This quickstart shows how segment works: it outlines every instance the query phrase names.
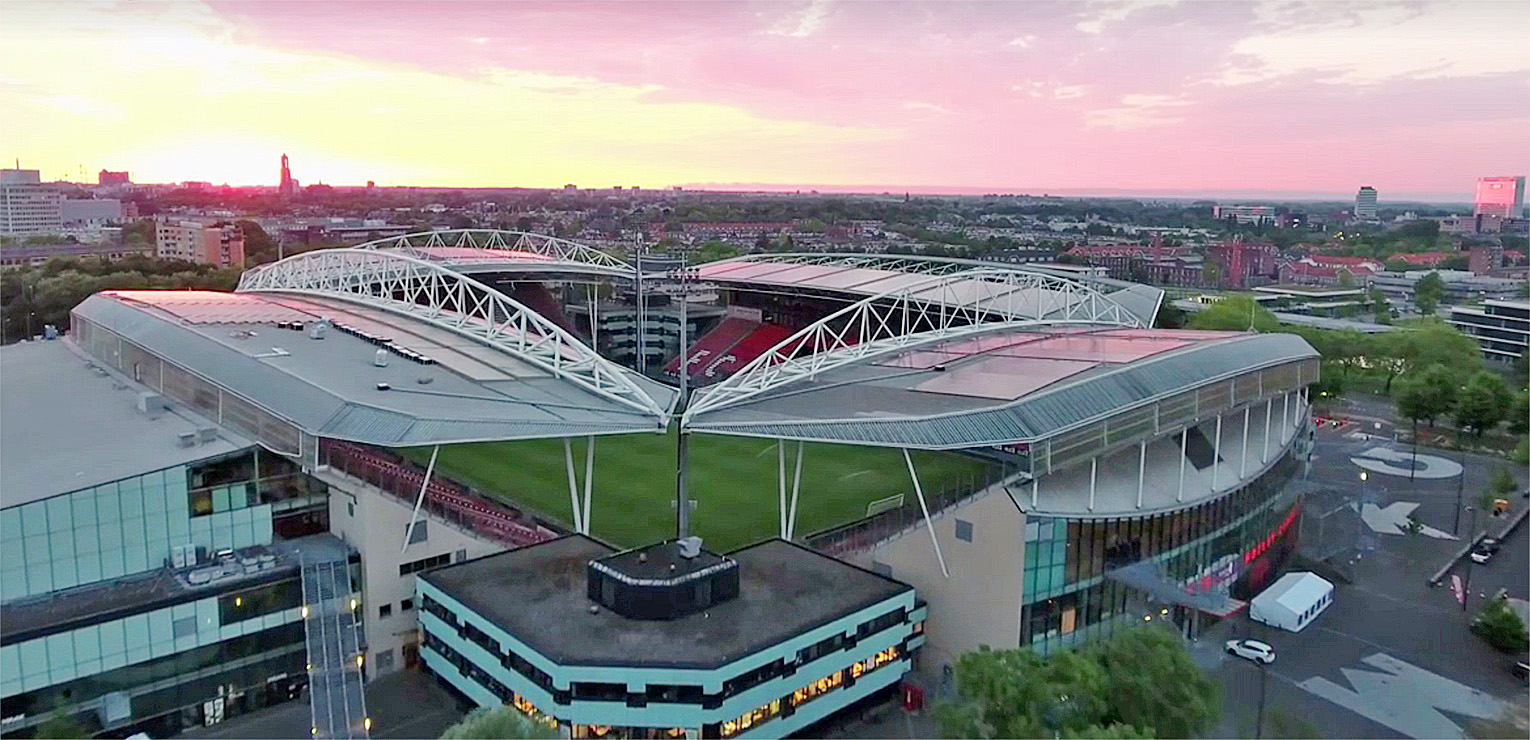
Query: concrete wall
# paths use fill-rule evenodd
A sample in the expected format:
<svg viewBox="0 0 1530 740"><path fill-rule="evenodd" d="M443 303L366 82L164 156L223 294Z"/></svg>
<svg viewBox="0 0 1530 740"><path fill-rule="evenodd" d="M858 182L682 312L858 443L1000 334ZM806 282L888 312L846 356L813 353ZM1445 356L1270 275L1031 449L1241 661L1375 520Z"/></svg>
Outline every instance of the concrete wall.
<svg viewBox="0 0 1530 740"><path fill-rule="evenodd" d="M356 480L328 469L315 475L330 485L330 531L357 549L362 558L362 584L365 635L368 643L368 678L375 678L403 667L402 647L419 643L417 608L404 610L402 601L415 598L415 574L399 576L400 565L445 554L453 563L505 550L505 545L469 534L427 514L423 506L417 520L425 525L425 538L401 550L413 506ZM391 614L381 617L380 608L388 604Z"/></svg>
<svg viewBox="0 0 1530 740"><path fill-rule="evenodd" d="M997 649L1018 647L1024 566L1025 516L1013 499L999 489L938 514L932 523L951 576L943 575L927 530L921 526L852 558L857 563L913 585L920 597L928 602L927 641L921 661L924 668L938 674L941 666L954 665L961 654L985 644ZM972 524L972 542L957 538L957 521Z"/></svg>

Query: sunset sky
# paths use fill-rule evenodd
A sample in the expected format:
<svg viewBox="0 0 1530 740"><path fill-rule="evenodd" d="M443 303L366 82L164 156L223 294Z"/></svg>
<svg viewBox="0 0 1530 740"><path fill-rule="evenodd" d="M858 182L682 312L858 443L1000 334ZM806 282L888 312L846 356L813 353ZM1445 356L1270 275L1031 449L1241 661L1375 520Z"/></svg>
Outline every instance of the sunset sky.
<svg viewBox="0 0 1530 740"><path fill-rule="evenodd" d="M287 152L302 183L479 186L772 184L921 190L1281 192L1346 196L1367 183L1389 198L1418 197L1469 200L1475 177L1530 172L1530 1L1422 3L1165 1L1151 2L647 2L559 3L454 1L410 2L112 2L0 0L0 155L53 179L127 168L138 182L276 183L279 154Z"/></svg>

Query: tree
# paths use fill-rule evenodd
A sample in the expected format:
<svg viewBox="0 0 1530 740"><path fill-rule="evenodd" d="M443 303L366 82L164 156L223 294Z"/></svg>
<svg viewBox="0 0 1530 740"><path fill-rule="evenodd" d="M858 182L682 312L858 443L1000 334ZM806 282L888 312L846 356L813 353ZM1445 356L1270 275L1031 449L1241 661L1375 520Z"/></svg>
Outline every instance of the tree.
<svg viewBox="0 0 1530 740"><path fill-rule="evenodd" d="M1070 740L1151 740L1156 737L1150 730L1124 724L1116 723L1108 726L1092 725L1077 731L1069 730L1061 733L1061 737Z"/></svg>
<svg viewBox="0 0 1530 740"><path fill-rule="evenodd" d="M472 711L460 721L446 729L441 736L442 740L521 740L548 739L560 737L556 729L529 717L509 704L492 707L481 707Z"/></svg>
<svg viewBox="0 0 1530 740"><path fill-rule="evenodd" d="M1484 370L1473 375L1459 395L1455 415L1457 426L1464 430L1470 430L1478 437L1504 419L1512 399L1502 378L1493 372Z"/></svg>
<svg viewBox="0 0 1530 740"><path fill-rule="evenodd" d="M1391 324L1391 315L1389 302L1381 290L1373 288L1370 293L1375 321L1381 324Z"/></svg>
<svg viewBox="0 0 1530 740"><path fill-rule="evenodd" d="M1530 433L1530 391L1522 390L1515 394L1514 401L1508 413L1509 433L1519 436Z"/></svg>
<svg viewBox="0 0 1530 740"><path fill-rule="evenodd" d="M1164 628L1139 628L1118 633L1097 648L1107 683L1108 711L1105 718L1110 722L1142 727L1160 738L1198 737L1214 725L1219 716L1220 695L1215 684L1195 665L1178 634Z"/></svg>
<svg viewBox="0 0 1530 740"><path fill-rule="evenodd" d="M1043 658L1025 649L995 651L985 647L962 656L956 668L959 700L935 708L944 737L1188 737L1204 733L1217 721L1220 697L1214 684L1194 665L1179 635L1159 626L1145 626L1120 632L1105 642Z"/></svg>
<svg viewBox="0 0 1530 740"><path fill-rule="evenodd" d="M234 225L240 229L244 239L246 263L252 266L274 261L279 257L279 250L277 245L258 223L248 220L237 220Z"/></svg>
<svg viewBox="0 0 1530 740"><path fill-rule="evenodd" d="M1451 412L1456 403L1457 377L1443 365L1434 364L1420 373L1404 378L1394 400L1397 413L1404 418L1411 419L1415 424L1422 419L1432 425L1436 419Z"/></svg>
<svg viewBox="0 0 1530 740"><path fill-rule="evenodd" d="M1154 326L1158 328L1177 329L1186 326L1187 317L1184 311L1173 305L1172 301L1164 301L1160 306L1158 313L1155 318Z"/></svg>
<svg viewBox="0 0 1530 740"><path fill-rule="evenodd" d="M1278 320L1268 311L1256 305L1254 300L1246 296L1230 296L1222 299L1191 317L1187 324L1189 328L1196 329L1234 331L1249 331L1251 323L1255 331L1268 332L1281 331L1281 326Z"/></svg>
<svg viewBox="0 0 1530 740"><path fill-rule="evenodd" d="M1490 481L1488 491L1496 498L1503 498L1514 492L1520 486L1510 470L1505 467L1499 467Z"/></svg>
<svg viewBox="0 0 1530 740"><path fill-rule="evenodd" d="M70 713L61 708L52 711L44 722L33 733L33 738L44 738L61 740L68 739L88 738L92 735L79 720L76 715Z"/></svg>
<svg viewBox="0 0 1530 740"><path fill-rule="evenodd" d="M1471 630L1494 648L1503 652L1517 652L1525 650L1530 643L1530 636L1527 632L1525 623L1505 599L1491 599L1483 607L1477 618L1472 623Z"/></svg>
<svg viewBox="0 0 1530 740"><path fill-rule="evenodd" d="M1432 271L1419 280L1416 284L1414 290L1414 301L1420 312L1426 316L1433 316L1445 292L1445 287L1443 281L1437 273Z"/></svg>

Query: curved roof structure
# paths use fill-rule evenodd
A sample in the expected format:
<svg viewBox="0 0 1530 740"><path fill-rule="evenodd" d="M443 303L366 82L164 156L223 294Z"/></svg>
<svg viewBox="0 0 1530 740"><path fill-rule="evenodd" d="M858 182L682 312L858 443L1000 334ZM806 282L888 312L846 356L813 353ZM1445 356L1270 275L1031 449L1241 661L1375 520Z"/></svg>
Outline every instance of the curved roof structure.
<svg viewBox="0 0 1530 740"><path fill-rule="evenodd" d="M407 234L380 239L357 245L354 249L393 252L449 267L456 272L467 274L505 271L629 278L635 277L635 269L625 262L592 247L556 237L516 231L484 229L455 229Z"/></svg>
<svg viewBox="0 0 1530 740"><path fill-rule="evenodd" d="M1317 353L1297 335L1151 330L1110 300L1076 284L1050 305L1018 300L1006 311L995 311L993 301L967 293L962 309L933 314L926 326L909 327L892 323L910 314L899 304L910 296L930 297L932 288L944 291L942 304L972 281L994 278L1005 270L960 272L903 287L900 292L866 299L799 332L724 382L698 392L683 420L687 431L926 449L948 449L1035 442L1199 388L1281 366L1316 362ZM1040 287L1016 295L1033 296Z"/></svg>
<svg viewBox="0 0 1530 740"><path fill-rule="evenodd" d="M1015 265L976 260L918 255L825 253L788 253L784 254L750 254L702 265L697 268L697 277L703 281L760 288L775 287L865 296L887 293L932 275L944 275L973 269L990 268L1050 276L1084 284L1107 296L1132 313L1144 324L1151 324L1163 297L1162 289L1107 278L1085 277L1032 265Z"/></svg>
<svg viewBox="0 0 1530 740"><path fill-rule="evenodd" d="M77 341L91 353L189 406L209 397L208 413L276 449L296 453L288 439L296 433L390 446L663 431L676 400L676 391L612 364L553 323L489 287L439 266L400 254L365 250L326 250L303 254L246 274L237 292L181 291L107 291L91 297L75 309ZM332 324L320 339L303 329L324 318Z"/></svg>

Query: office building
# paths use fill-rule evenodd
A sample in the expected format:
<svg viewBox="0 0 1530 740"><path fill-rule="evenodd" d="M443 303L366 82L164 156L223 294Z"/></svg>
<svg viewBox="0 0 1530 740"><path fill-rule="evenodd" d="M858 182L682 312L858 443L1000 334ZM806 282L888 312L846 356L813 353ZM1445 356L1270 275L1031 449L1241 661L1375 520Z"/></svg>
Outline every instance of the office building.
<svg viewBox="0 0 1530 740"><path fill-rule="evenodd" d="M132 185L129 172L125 171L115 172L102 169L98 174L98 186L123 186Z"/></svg>
<svg viewBox="0 0 1530 740"><path fill-rule="evenodd" d="M1240 224L1274 224L1277 215L1275 206L1235 205L1228 206L1218 205L1213 207L1213 217L1219 219L1231 219Z"/></svg>
<svg viewBox="0 0 1530 740"><path fill-rule="evenodd" d="M245 258L245 244L242 230L232 223L222 222L207 224L195 221L175 220L158 220L156 224L156 256L162 259L176 259L224 267L243 267Z"/></svg>
<svg viewBox="0 0 1530 740"><path fill-rule="evenodd" d="M1451 307L1448 321L1460 331L1476 339L1481 347L1484 358L1497 363L1511 363L1527 355L1527 350L1530 346L1530 301L1504 298L1483 300L1479 305L1464 305Z"/></svg>
<svg viewBox="0 0 1530 740"><path fill-rule="evenodd" d="M1363 186L1358 191L1355 198L1354 216L1356 220L1365 221L1378 221L1378 197L1377 192L1373 187Z"/></svg>
<svg viewBox="0 0 1530 740"><path fill-rule="evenodd" d="M780 738L796 733L856 702L894 690L923 642L924 606L910 586L778 538L722 555L703 549L694 537L621 551L585 536L571 536L431 571L416 580L426 668L481 707L508 704L577 738Z"/></svg>
<svg viewBox="0 0 1530 740"><path fill-rule="evenodd" d="M59 234L63 229L62 214L64 196L52 183L42 184L38 170L6 169L0 171L0 236L30 236Z"/></svg>
<svg viewBox="0 0 1530 740"><path fill-rule="evenodd" d="M65 199L61 205L61 221L64 229L93 229L120 224L124 217L123 204L119 199Z"/></svg>
<svg viewBox="0 0 1530 740"><path fill-rule="evenodd" d="M1525 218L1525 208L1524 204L1526 177L1522 176L1479 177L1474 200L1474 215L1503 219Z"/></svg>
<svg viewBox="0 0 1530 740"><path fill-rule="evenodd" d="M1378 271L1363 276L1363 282L1367 290L1380 290L1388 300L1400 305L1413 305L1416 285L1424 276L1433 273L1440 277L1445 289L1441 301L1445 304L1457 304L1494 299L1508 299L1516 297L1522 288L1523 280L1482 275L1469 271L1424 269L1401 272L1391 271Z"/></svg>

